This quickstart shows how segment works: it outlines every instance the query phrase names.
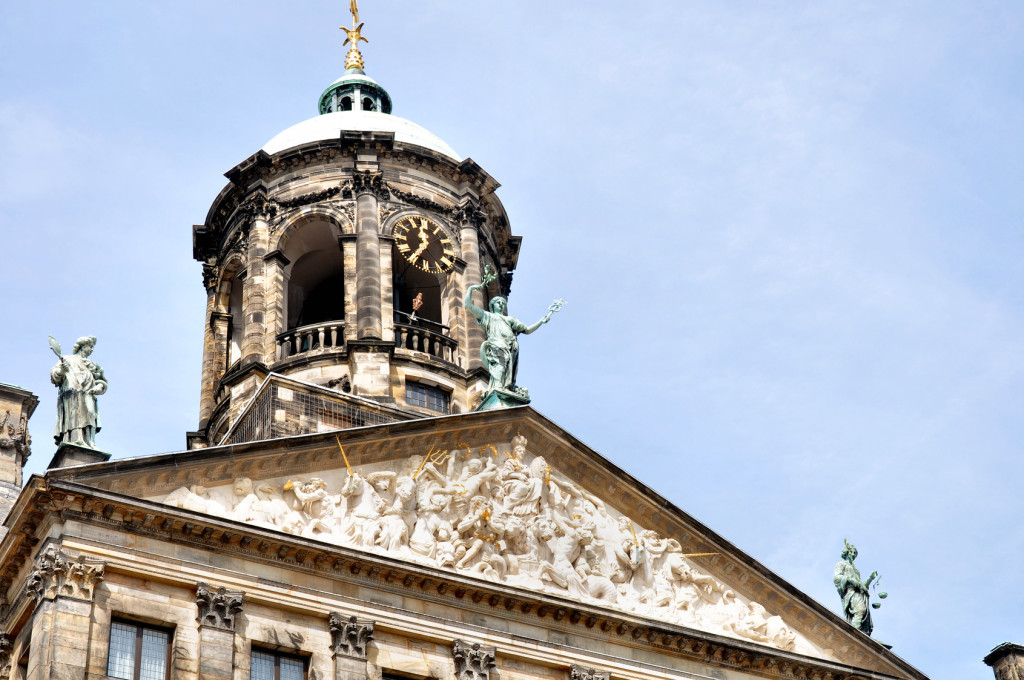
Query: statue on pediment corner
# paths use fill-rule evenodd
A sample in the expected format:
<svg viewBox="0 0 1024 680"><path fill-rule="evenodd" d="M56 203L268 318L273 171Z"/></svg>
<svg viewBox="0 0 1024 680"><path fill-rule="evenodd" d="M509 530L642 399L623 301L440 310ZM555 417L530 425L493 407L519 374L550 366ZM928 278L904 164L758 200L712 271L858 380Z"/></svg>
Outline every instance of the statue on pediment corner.
<svg viewBox="0 0 1024 680"><path fill-rule="evenodd" d="M54 438L56 444L71 443L90 448L96 449L95 436L101 429L97 400L98 396L104 394L107 388L107 381L100 366L88 358L92 353L97 341L96 336L84 336L77 340L70 355L62 355L60 345L51 335L50 347L59 359L59 363L52 368L50 374L51 382L58 388L58 403Z"/></svg>
<svg viewBox="0 0 1024 680"><path fill-rule="evenodd" d="M873 571L866 580L862 580L859 570L854 566L854 561L858 555L856 547L844 539L844 547L841 554L841 560L835 567L833 580L839 594L842 599L843 613L847 621L856 628L870 636L873 630L873 626L870 609L870 585L878 576L878 571Z"/></svg>

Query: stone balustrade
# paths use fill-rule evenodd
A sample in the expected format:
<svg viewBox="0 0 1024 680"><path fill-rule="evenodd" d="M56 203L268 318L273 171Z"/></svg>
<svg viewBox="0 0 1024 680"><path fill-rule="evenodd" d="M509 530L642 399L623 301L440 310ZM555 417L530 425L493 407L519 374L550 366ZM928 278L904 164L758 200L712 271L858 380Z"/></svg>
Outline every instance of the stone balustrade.
<svg viewBox="0 0 1024 680"><path fill-rule="evenodd" d="M457 363L457 341L445 335L446 327L438 325L437 331L418 325L396 323L394 328L396 348L426 353L440 360L450 363Z"/></svg>
<svg viewBox="0 0 1024 680"><path fill-rule="evenodd" d="M338 320L306 325L288 331L277 336L277 361L312 353L319 354L327 352L340 352L344 347L344 332L345 322Z"/></svg>

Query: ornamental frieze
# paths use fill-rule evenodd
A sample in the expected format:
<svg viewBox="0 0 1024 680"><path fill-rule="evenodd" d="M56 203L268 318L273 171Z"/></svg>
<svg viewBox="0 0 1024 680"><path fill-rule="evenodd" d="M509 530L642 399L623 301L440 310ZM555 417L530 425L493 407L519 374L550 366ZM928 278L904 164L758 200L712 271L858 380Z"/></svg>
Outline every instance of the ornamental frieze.
<svg viewBox="0 0 1024 680"><path fill-rule="evenodd" d="M98 560L89 560L83 554L74 559L52 544L38 556L34 570L27 579L26 590L37 602L58 597L68 597L92 601L97 583L103 579L104 563Z"/></svg>

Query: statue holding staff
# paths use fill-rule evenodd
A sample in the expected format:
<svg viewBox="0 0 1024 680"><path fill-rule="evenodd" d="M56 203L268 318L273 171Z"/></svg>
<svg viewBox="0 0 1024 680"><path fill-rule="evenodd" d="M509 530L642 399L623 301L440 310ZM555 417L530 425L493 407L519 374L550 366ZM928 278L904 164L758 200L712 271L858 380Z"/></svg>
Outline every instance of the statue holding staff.
<svg viewBox="0 0 1024 680"><path fill-rule="evenodd" d="M106 393L107 383L101 367L89 359L97 341L95 336L86 336L78 339L73 348L72 354L62 356L60 344L51 336L50 347L60 360L50 371L51 382L58 388L58 401L54 439L56 444L71 443L96 449L95 436L101 428L98 410L97 396Z"/></svg>
<svg viewBox="0 0 1024 680"><path fill-rule="evenodd" d="M837 563L834 572L834 584L842 599L844 616L849 623L868 635L872 634L873 626L869 604L870 600L869 586L878 576L878 571L873 571L866 581L862 580L859 571L853 563L858 555L856 547L844 539L845 546L841 554L842 560Z"/></svg>
<svg viewBox="0 0 1024 680"><path fill-rule="evenodd" d="M465 299L465 307L477 320L484 330L488 338L481 344L481 359L489 374L488 393L498 391L518 395L524 404L530 400L525 389L516 386L516 377L518 366L519 347L517 338L518 334L531 334L551 319L552 315L564 305L566 301L559 299L551 304L546 314L537 322L528 326L519 320L506 314L508 301L502 296L494 296L489 303L489 312L474 305L472 301L472 292L485 289L496 277L492 266L488 264L485 268L482 283L468 287Z"/></svg>

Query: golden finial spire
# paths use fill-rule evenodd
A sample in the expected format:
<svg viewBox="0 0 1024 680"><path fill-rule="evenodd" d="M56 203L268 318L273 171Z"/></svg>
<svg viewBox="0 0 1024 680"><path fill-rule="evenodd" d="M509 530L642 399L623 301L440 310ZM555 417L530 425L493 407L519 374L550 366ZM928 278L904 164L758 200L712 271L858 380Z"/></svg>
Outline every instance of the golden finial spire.
<svg viewBox="0 0 1024 680"><path fill-rule="evenodd" d="M361 40L368 43L367 39L360 34L364 23L359 23L359 18L357 0L350 0L350 9L353 19L353 28L349 29L343 26L338 27L345 32L347 37L343 44L344 45L352 44L346 56L345 67L347 69L356 68L362 70L364 66L364 62L361 54L358 48L358 42Z"/></svg>

